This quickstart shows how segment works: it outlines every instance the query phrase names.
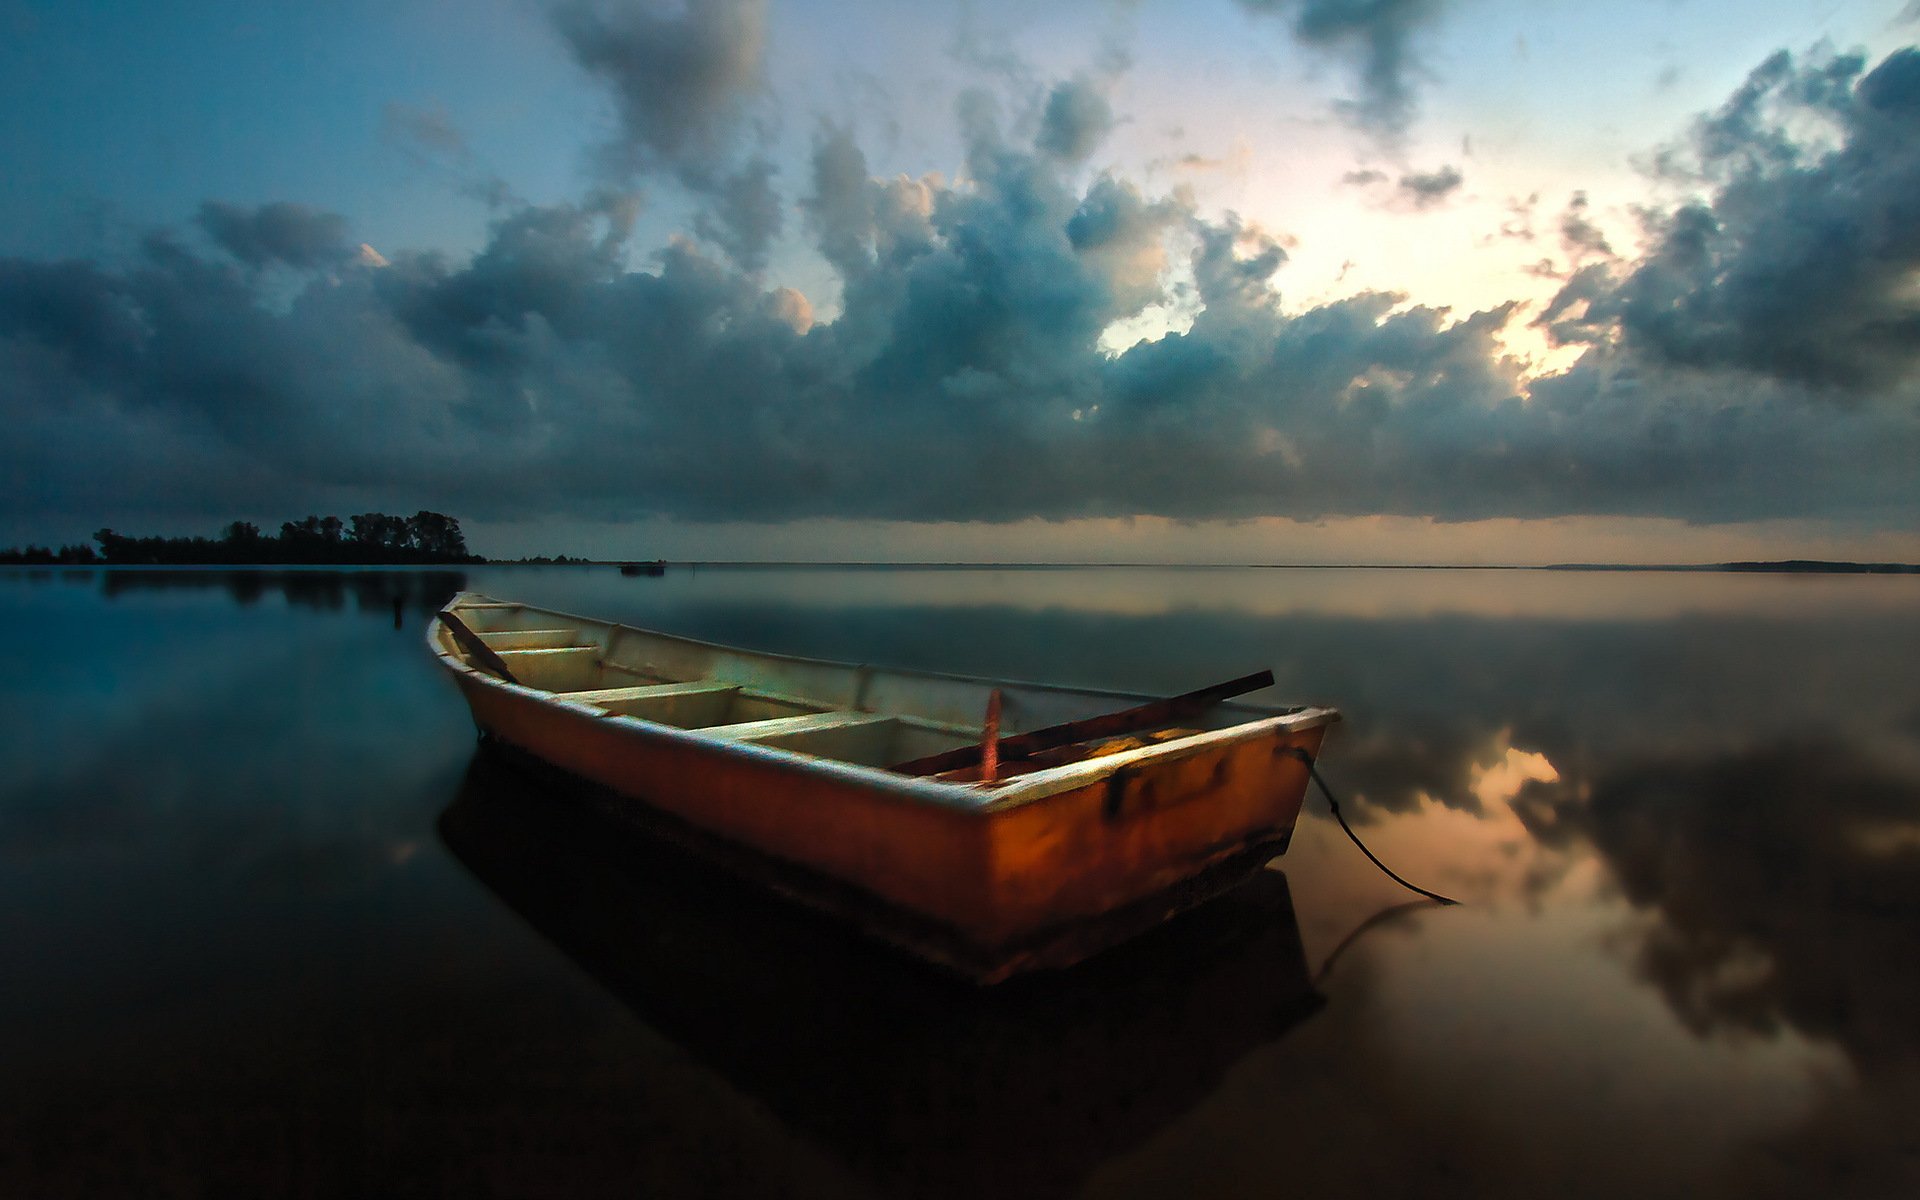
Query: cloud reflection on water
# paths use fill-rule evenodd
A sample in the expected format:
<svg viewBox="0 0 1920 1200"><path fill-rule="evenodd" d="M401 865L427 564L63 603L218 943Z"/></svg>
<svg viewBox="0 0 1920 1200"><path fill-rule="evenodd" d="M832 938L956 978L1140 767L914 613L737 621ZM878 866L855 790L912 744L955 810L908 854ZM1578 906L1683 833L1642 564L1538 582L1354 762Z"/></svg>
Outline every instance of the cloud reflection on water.
<svg viewBox="0 0 1920 1200"><path fill-rule="evenodd" d="M1920 580L1644 576L1619 591L1613 577L1385 571L1342 612L1339 589L1368 581L1307 572L842 572L849 603L829 605L832 571L710 571L631 581L610 570L478 568L468 587L704 637L837 658L1165 692L1271 664L1287 697L1335 701L1348 713L1323 761L1371 846L1410 879L1466 899L1470 908L1408 912L1352 944L1323 983L1328 1008L1282 1037L1252 1032L1133 1131L1044 1166L1053 1193L1253 1192L1278 1180L1347 1194L1899 1194L1915 1183L1920 984L1910 951L1920 920ZM0 1061L119 1131L167 1126L126 1096L171 1096L172 1072L200 1073L187 1114L228 1150L245 1143L222 1120L242 1090L284 1117L310 1074L342 1112L366 1104L428 1146L476 1145L561 1088L621 1117L535 1112L536 1138L569 1143L576 1170L628 1163L641 1145L663 1190L704 1178L684 1147L754 1148L736 1183L800 1177L846 1192L931 1154L929 1127L906 1128L886 1160L784 1100L768 1114L729 1070L695 1066L673 1020L602 1004L550 946L484 897L442 853L429 828L471 746L464 712L417 642L419 615L451 581L414 573L160 572L0 577L0 606L17 631L0 697L10 770L0 781L0 892L18 934L0 941L0 969L35 986L0 1005ZM1398 894L1310 808L1283 866L1310 968ZM371 1152L407 1181L447 1180L396 1137ZM800 956L782 968L779 987L829 988L832 968ZM399 1012L355 1035L358 1058L328 1059L338 1021ZM431 1100L450 1078L498 1112ZM806 1050L775 1030L761 1049L790 1057ZM386 627L396 594L410 615L406 634ZM0 1104L0 1135L30 1127ZM508 1153L503 1178L534 1178Z"/></svg>
<svg viewBox="0 0 1920 1200"><path fill-rule="evenodd" d="M1920 1021L1920 961L1912 952L1920 921L1920 749L1910 739L1879 746L1856 738L1761 741L1728 754L1652 758L1622 766L1599 778L1583 801L1557 804L1561 818L1550 836L1585 839L1606 859L1627 900L1647 917L1631 957L1686 1026L1703 1038L1775 1040L1786 1030L1836 1048L1845 1055L1852 1079L1827 1091L1824 1106L1748 1177L1752 1194L1803 1195L1827 1187L1826 1173L1842 1163L1860 1194L1913 1194L1920 1186Z"/></svg>

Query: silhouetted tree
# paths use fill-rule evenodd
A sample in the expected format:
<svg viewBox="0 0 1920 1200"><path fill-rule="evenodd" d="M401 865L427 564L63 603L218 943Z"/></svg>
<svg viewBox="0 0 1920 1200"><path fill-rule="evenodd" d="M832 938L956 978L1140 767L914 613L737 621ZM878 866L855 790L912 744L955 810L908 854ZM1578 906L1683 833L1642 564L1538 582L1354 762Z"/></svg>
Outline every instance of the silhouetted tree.
<svg viewBox="0 0 1920 1200"><path fill-rule="evenodd" d="M221 539L148 537L130 538L103 527L94 536L100 547L100 558L114 565L156 564L397 563L466 562L479 561L468 552L456 518L423 510L410 519L381 513L356 514L347 523L334 516L310 515L297 522L282 522L278 538L263 536L252 522L234 521L223 528ZM28 548L36 554L32 561L96 561L92 549L85 547L63 547L59 556L44 548ZM28 562L21 552L0 552L0 561Z"/></svg>
<svg viewBox="0 0 1920 1200"><path fill-rule="evenodd" d="M240 521L234 521L227 526L223 535L225 540L230 543L247 543L258 541L261 535L258 526L250 522Z"/></svg>
<svg viewBox="0 0 1920 1200"><path fill-rule="evenodd" d="M422 510L407 520L407 534L409 546L418 552L442 559L465 558L467 551L457 520L443 514Z"/></svg>
<svg viewBox="0 0 1920 1200"><path fill-rule="evenodd" d="M117 534L111 528L103 527L93 535L100 548L101 555L108 563L134 562L134 539Z"/></svg>

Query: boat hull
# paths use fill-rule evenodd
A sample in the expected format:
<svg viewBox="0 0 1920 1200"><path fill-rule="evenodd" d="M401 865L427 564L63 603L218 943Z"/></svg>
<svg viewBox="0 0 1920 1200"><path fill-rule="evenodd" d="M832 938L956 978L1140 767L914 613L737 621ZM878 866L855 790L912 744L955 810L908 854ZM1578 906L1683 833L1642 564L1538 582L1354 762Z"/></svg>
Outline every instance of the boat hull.
<svg viewBox="0 0 1920 1200"><path fill-rule="evenodd" d="M1267 721L1204 738L1177 753L1115 756L1115 766L1043 793L1000 798L992 791L912 778L639 720L609 718L557 694L507 683L471 668L439 645L484 737L594 786L605 806L641 821L663 817L686 827L737 868L810 903L831 908L890 940L987 982L1029 968L1065 965L1204 899L1284 851L1301 807L1309 774L1299 754L1317 755L1328 720Z"/></svg>

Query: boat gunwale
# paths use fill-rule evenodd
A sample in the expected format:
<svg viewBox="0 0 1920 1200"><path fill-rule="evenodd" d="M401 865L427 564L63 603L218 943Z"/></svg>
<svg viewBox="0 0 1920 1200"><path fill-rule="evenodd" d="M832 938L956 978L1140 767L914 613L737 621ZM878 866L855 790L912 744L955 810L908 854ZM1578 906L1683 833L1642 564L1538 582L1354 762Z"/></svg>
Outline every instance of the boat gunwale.
<svg viewBox="0 0 1920 1200"><path fill-rule="evenodd" d="M1089 786L1134 767L1176 761L1221 747L1283 733L1326 726L1342 719L1336 708L1310 705L1283 708L1226 702L1213 707L1265 715L1224 728L1023 773L992 784L953 781L901 774L892 770L729 737L708 731L725 726L687 728L609 711L587 701L567 700L568 694L501 679L466 662L445 643L451 638L443 621L429 622L428 645L449 669L487 686L599 723L611 723L633 735L674 742L783 769L823 775L849 785L886 792L951 809L987 814L1015 808L1064 792ZM470 596L485 605L556 616L608 631L621 630L730 654L745 654L805 665L1134 702L1159 699L1149 694L1018 681L853 663L737 647L571 614L519 602L501 602L477 593L461 592L440 610L479 606L460 603Z"/></svg>
<svg viewBox="0 0 1920 1200"><path fill-rule="evenodd" d="M1074 686L819 658L720 643L684 635L608 621L516 601L500 601L479 593L461 592L443 606L442 611L456 607L463 597L478 597L484 603L465 607L499 607L535 612L610 630L619 630L674 641L704 649L776 659L796 664L882 673L890 675L1121 700L1148 701L1166 698L1155 694L1103 688ZM1316 705L1266 705L1228 699L1211 707L1275 716L1317 711L1336 712L1331 707ZM637 670L622 664L613 664L620 669Z"/></svg>

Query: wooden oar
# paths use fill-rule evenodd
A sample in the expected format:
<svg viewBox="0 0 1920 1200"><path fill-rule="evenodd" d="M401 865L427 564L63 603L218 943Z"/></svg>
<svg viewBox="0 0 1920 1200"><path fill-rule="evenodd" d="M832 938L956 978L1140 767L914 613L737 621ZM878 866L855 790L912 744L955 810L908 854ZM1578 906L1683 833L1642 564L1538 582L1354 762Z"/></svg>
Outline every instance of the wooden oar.
<svg viewBox="0 0 1920 1200"><path fill-rule="evenodd" d="M457 643L468 653L474 664L496 675L507 682L518 684L518 681L507 666L503 659L458 617L449 610L441 610L437 615L453 635Z"/></svg>
<svg viewBox="0 0 1920 1200"><path fill-rule="evenodd" d="M1116 737L1183 719L1223 700L1273 685L1274 680L1270 670L1260 672L1173 697L1149 702L1131 708L1056 725L1010 737L996 738L999 763L1022 758L1047 749L1103 737ZM983 756L983 745L975 744L901 763L890 769L897 773L920 776L933 775L980 764Z"/></svg>

